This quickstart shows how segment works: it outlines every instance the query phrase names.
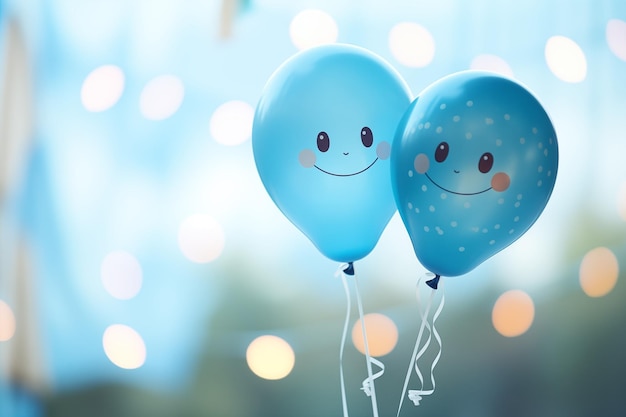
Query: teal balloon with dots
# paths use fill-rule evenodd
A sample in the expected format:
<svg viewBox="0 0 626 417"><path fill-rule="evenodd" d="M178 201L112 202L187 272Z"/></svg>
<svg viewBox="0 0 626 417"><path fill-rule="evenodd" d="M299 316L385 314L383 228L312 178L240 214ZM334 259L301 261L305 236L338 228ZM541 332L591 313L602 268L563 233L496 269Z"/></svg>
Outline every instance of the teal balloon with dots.
<svg viewBox="0 0 626 417"><path fill-rule="evenodd" d="M396 127L412 100L409 88L394 68L376 54L360 47L343 44L335 44L315 47L296 54L281 65L269 79L260 97L253 120L252 143L257 171L270 197L286 217L310 239L324 256L340 262L351 262L362 258L372 251L396 209L390 178L390 151Z"/></svg>
<svg viewBox="0 0 626 417"><path fill-rule="evenodd" d="M529 229L544 210L555 185L558 165L558 146L556 132L546 110L529 90L516 81L493 73L478 71L463 71L440 79L423 90L407 111L399 125L392 147L391 164L393 189L399 212L411 239L416 256L425 268L438 276L457 276L467 273L515 241Z"/></svg>

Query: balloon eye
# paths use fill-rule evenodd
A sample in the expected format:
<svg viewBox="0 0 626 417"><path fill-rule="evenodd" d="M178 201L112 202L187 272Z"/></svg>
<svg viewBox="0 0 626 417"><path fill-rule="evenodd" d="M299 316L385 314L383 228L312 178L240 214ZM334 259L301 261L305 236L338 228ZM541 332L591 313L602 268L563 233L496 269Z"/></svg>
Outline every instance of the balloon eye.
<svg viewBox="0 0 626 417"><path fill-rule="evenodd" d="M327 133L323 131L322 131L318 133L317 138L317 145L318 149L322 152L325 152L329 150L330 145L330 141L329 137Z"/></svg>
<svg viewBox="0 0 626 417"><path fill-rule="evenodd" d="M494 160L494 158L492 154L488 152L485 152L480 158L478 166L480 172L482 173L486 173L490 171L493 166Z"/></svg>
<svg viewBox="0 0 626 417"><path fill-rule="evenodd" d="M361 139L364 146L368 148L372 146L373 142L373 134L370 128L368 127L363 127L361 131Z"/></svg>
<svg viewBox="0 0 626 417"><path fill-rule="evenodd" d="M447 158L449 151L449 145L445 142L441 142L437 147L435 153L435 160L438 162L442 162Z"/></svg>

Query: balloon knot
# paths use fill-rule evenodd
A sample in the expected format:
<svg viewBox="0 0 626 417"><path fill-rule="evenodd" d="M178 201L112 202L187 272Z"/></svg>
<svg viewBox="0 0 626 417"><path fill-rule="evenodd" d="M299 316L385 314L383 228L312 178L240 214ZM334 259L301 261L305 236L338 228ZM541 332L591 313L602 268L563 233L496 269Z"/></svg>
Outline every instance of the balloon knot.
<svg viewBox="0 0 626 417"><path fill-rule="evenodd" d="M368 379L367 379L363 381L362 385L361 390L363 390L366 395L366 396L371 397L372 393L371 385L372 387L372 381Z"/></svg>
<svg viewBox="0 0 626 417"><path fill-rule="evenodd" d="M420 394L424 393L420 390L409 390L408 397L413 403L415 406L419 406L422 397Z"/></svg>
<svg viewBox="0 0 626 417"><path fill-rule="evenodd" d="M343 272L347 275L353 276L355 273L354 269L353 262L348 262L347 266L343 269Z"/></svg>
<svg viewBox="0 0 626 417"><path fill-rule="evenodd" d="M438 288L438 284L441 277L440 275L436 274L434 278L425 282L430 287L435 290Z"/></svg>

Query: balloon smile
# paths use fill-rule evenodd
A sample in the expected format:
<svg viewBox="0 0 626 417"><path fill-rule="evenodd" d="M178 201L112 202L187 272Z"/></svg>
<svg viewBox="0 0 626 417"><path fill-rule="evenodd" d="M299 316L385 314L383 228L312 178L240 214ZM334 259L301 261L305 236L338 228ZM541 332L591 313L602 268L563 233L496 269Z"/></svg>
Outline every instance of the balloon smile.
<svg viewBox="0 0 626 417"><path fill-rule="evenodd" d="M365 168L357 172L352 173L348 174L339 174L330 172L323 169L316 165L313 166L322 172L323 172L330 175L342 177L345 177L357 175L364 172L374 165L378 160L378 156L372 163Z"/></svg>
<svg viewBox="0 0 626 417"><path fill-rule="evenodd" d="M426 177L436 186L444 191L454 194L459 195L463 195L468 196L481 194L488 191L492 189L492 187L490 187L481 191L470 193L468 193L456 192L445 188L436 183L428 174L429 173L425 172Z"/></svg>

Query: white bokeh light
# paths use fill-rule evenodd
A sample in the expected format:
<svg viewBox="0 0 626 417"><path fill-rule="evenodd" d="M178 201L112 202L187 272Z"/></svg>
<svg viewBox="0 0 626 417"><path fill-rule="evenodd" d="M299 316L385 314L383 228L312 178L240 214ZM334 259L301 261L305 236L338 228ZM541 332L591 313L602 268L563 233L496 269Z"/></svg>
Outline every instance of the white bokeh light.
<svg viewBox="0 0 626 417"><path fill-rule="evenodd" d="M114 65L105 65L97 68L88 74L83 82L81 90L81 101L83 105L88 111L95 112L100 112L109 109L119 101L124 89L125 79L123 71L118 67Z"/></svg>
<svg viewBox="0 0 626 417"><path fill-rule="evenodd" d="M606 38L609 48L615 56L624 61L626 61L626 21L616 19L612 19L608 21L606 28Z"/></svg>
<svg viewBox="0 0 626 417"><path fill-rule="evenodd" d="M172 116L179 108L182 103L184 96L184 87L182 82L178 77L171 75L161 75L150 80L144 87L141 93L139 106L141 114L148 119L153 120L163 120Z"/></svg>
<svg viewBox="0 0 626 417"><path fill-rule="evenodd" d="M146 347L142 338L138 332L128 326L120 324L113 324L105 330L102 341L105 354L113 364L124 369L135 369L140 367L145 363L146 357Z"/></svg>
<svg viewBox="0 0 626 417"><path fill-rule="evenodd" d="M197 263L208 263L218 258L221 254L224 248L225 242L224 234L221 226L216 220L209 216L204 214L194 214L185 219L179 227L178 236L178 241L179 247L185 257L190 260Z"/></svg>
<svg viewBox="0 0 626 417"><path fill-rule="evenodd" d="M211 117L209 125L211 135L220 144L231 146L238 145L248 140L251 136L254 113L254 108L249 104L243 101L233 100L224 103L215 110Z"/></svg>
<svg viewBox="0 0 626 417"><path fill-rule="evenodd" d="M578 44L571 39L563 36L554 36L548 39L545 48L545 58L548 66L551 71L556 77L565 82L572 83L578 83L585 80L587 72L587 61L584 53Z"/></svg>
<svg viewBox="0 0 626 417"><path fill-rule="evenodd" d="M435 43L432 34L425 28L417 23L409 22L401 22L392 27L389 33L389 45L392 55L402 64L406 66L418 68L428 66L432 61L435 54Z"/></svg>
<svg viewBox="0 0 626 417"><path fill-rule="evenodd" d="M270 380L277 380L286 377L293 369L295 362L295 355L291 346L283 339L277 336L269 335L265 335L257 338L251 342L246 351L246 358L248 365L254 374L262 378Z"/></svg>
<svg viewBox="0 0 626 417"><path fill-rule="evenodd" d="M470 65L470 69L477 70L482 70L495 72L511 78L513 78L514 74L511 68L507 62L502 58L496 55L488 54L482 54L475 57L472 61Z"/></svg>
<svg viewBox="0 0 626 417"><path fill-rule="evenodd" d="M14 336L16 328L16 322L15 317L12 310L8 304L0 299L0 342L8 341Z"/></svg>
<svg viewBox="0 0 626 417"><path fill-rule="evenodd" d="M336 42L338 37L338 27L333 17L324 11L316 9L306 9L297 14L291 21L289 29L292 42L298 49L302 50L316 46Z"/></svg>
<svg viewBox="0 0 626 417"><path fill-rule="evenodd" d="M142 284L142 270L141 266L135 257L129 253L121 251L115 251L108 254L104 259L101 265L101 276L102 282L107 292L113 297L124 300L132 298L137 295L141 288Z"/></svg>

